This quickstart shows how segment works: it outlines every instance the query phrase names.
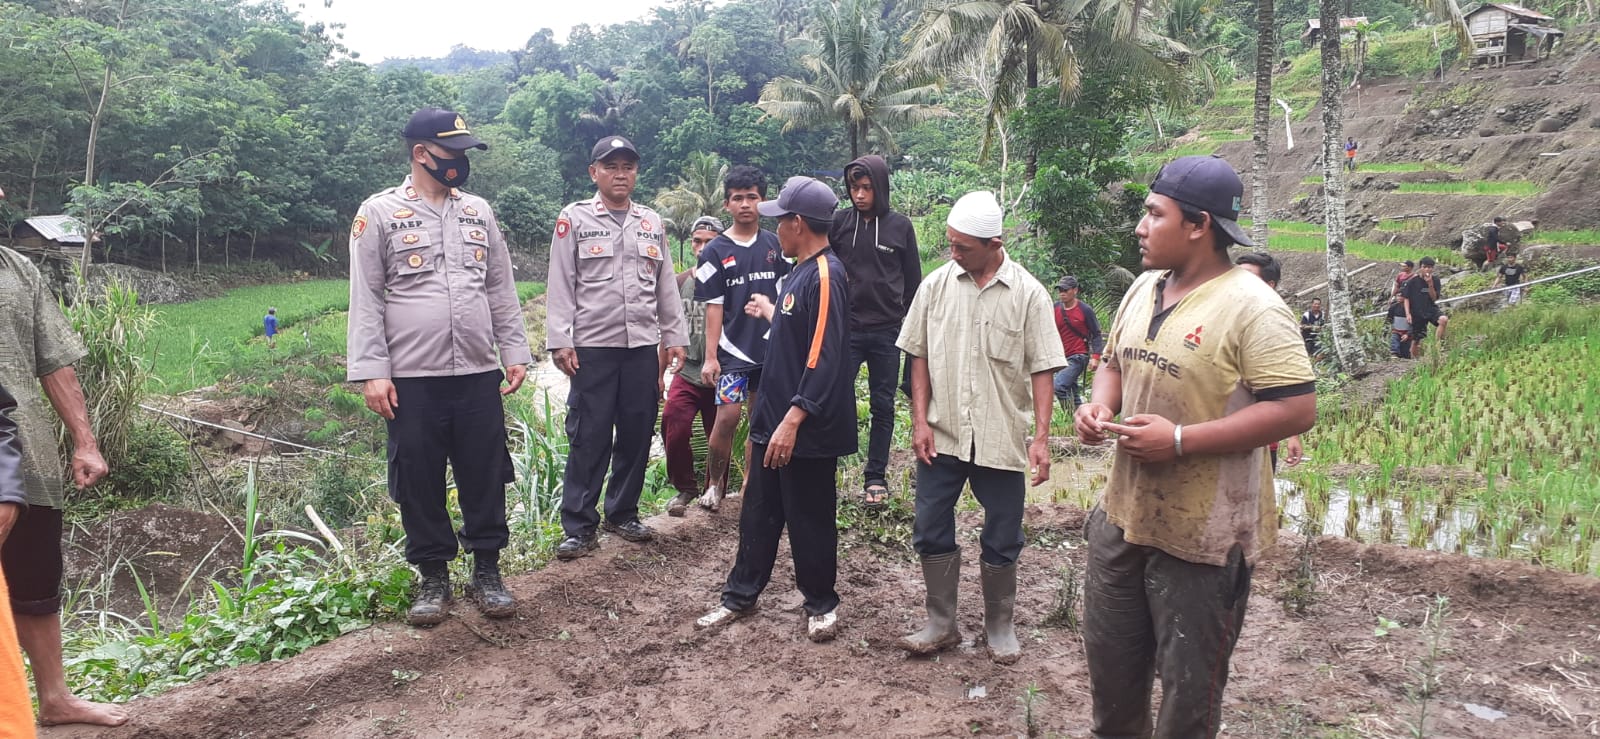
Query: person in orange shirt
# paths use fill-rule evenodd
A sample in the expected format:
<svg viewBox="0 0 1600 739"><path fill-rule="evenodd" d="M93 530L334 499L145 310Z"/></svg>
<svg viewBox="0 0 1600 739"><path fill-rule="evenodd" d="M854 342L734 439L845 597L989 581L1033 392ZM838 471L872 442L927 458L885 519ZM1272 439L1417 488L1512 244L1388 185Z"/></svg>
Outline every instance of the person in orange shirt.
<svg viewBox="0 0 1600 739"><path fill-rule="evenodd" d="M0 608L0 739L30 738L35 736L32 705L27 686L16 628L9 608ZM0 545L4 542L27 503L23 485L21 449L17 424L10 415L18 404L12 396L0 385ZM9 591L0 573L0 603L9 603Z"/></svg>

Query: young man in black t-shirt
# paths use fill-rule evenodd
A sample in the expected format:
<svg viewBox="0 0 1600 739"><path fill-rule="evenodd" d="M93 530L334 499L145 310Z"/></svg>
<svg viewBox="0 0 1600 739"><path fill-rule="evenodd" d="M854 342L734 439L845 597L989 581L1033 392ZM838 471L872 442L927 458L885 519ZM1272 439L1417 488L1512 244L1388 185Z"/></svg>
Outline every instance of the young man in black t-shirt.
<svg viewBox="0 0 1600 739"><path fill-rule="evenodd" d="M791 267L782 257L777 236L762 229L756 207L765 197L767 184L764 175L754 167L742 165L732 168L724 179L725 207L733 218L733 226L705 246L701 252L696 273L695 299L706 304L705 359L701 370L703 382L715 389L717 412L708 443L707 487L699 502L705 509L716 510L725 492L734 436L745 405L754 406L768 344L769 320L746 314L744 306L757 296L775 300L779 281ZM750 446L746 443L746 479L750 470Z"/></svg>
<svg viewBox="0 0 1600 739"><path fill-rule="evenodd" d="M1427 328L1430 324L1438 327L1441 347L1447 330L1448 319L1439 308L1437 302L1441 289L1440 281L1434 273L1435 261L1430 257L1423 257L1419 263L1418 271L1407 283L1402 292L1406 321L1411 326L1411 357L1421 358L1421 342L1427 335Z"/></svg>
<svg viewBox="0 0 1600 739"><path fill-rule="evenodd" d="M808 616L807 637L814 641L827 641L837 635L837 458L857 452L853 366L848 362L850 297L844 266L828 246L828 225L838 201L827 186L811 178L791 177L776 201L760 204L760 214L776 218L784 255L797 260L775 304L756 296L746 312L772 318L771 342L763 374L763 388L752 413L750 428L754 480L747 490L740 515L740 542L734 566L727 579L720 606L696 621L696 628L718 628L755 611L758 598L770 580L782 532L787 525L796 581Z"/></svg>
<svg viewBox="0 0 1600 739"><path fill-rule="evenodd" d="M1507 253L1504 261L1499 268L1497 276L1491 287L1497 287L1502 283L1512 289L1506 290L1506 301L1509 306L1519 304L1522 293L1521 283L1525 275L1526 268L1517 261L1517 255L1513 253Z"/></svg>

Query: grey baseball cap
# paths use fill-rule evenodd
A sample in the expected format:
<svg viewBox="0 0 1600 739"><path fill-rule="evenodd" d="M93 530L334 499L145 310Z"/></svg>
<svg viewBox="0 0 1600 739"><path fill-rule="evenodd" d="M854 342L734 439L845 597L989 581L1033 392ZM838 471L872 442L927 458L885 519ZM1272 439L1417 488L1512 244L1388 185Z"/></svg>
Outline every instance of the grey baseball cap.
<svg viewBox="0 0 1600 739"><path fill-rule="evenodd" d="M791 214L795 214L821 221L831 221L839 203L838 198L828 186L813 178L795 175L786 181L776 200L761 202L758 206L758 212L764 217L779 217Z"/></svg>
<svg viewBox="0 0 1600 739"><path fill-rule="evenodd" d="M725 230L721 221L717 217L706 215L708 216L702 216L695 220L691 226L690 232L702 230L709 230L720 234Z"/></svg>
<svg viewBox="0 0 1600 739"><path fill-rule="evenodd" d="M1075 276L1069 275L1061 277L1056 286L1057 290L1062 291L1078 288L1079 284Z"/></svg>

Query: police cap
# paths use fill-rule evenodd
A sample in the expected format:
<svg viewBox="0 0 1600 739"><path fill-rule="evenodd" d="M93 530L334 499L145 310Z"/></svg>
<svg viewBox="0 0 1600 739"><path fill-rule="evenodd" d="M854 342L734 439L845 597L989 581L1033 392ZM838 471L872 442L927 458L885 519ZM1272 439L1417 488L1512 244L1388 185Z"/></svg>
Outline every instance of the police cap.
<svg viewBox="0 0 1600 739"><path fill-rule="evenodd" d="M428 141L451 150L461 151L472 148L487 150L489 146L471 134L463 117L454 111L435 107L421 108L413 114L403 130L402 137L408 140Z"/></svg>

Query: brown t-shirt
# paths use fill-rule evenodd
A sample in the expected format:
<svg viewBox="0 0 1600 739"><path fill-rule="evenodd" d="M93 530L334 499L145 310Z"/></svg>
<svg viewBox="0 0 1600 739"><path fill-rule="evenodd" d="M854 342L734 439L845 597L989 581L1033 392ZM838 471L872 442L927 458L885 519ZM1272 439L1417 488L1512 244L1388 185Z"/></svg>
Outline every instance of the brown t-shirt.
<svg viewBox="0 0 1600 739"><path fill-rule="evenodd" d="M1315 378L1294 315L1274 290L1246 270L1234 268L1194 289L1162 315L1155 311L1164 272L1147 272L1134 283L1118 311L1104 355L1108 366L1122 373L1122 417L1153 413L1180 424L1194 424L1224 417L1258 401L1313 392ZM1142 463L1116 453L1102 504L1111 521L1124 529L1127 542L1154 547L1186 561L1223 566L1232 547L1239 544L1249 562L1275 541L1277 525L1272 472L1265 448L1229 454L1184 456L1168 463Z"/></svg>

